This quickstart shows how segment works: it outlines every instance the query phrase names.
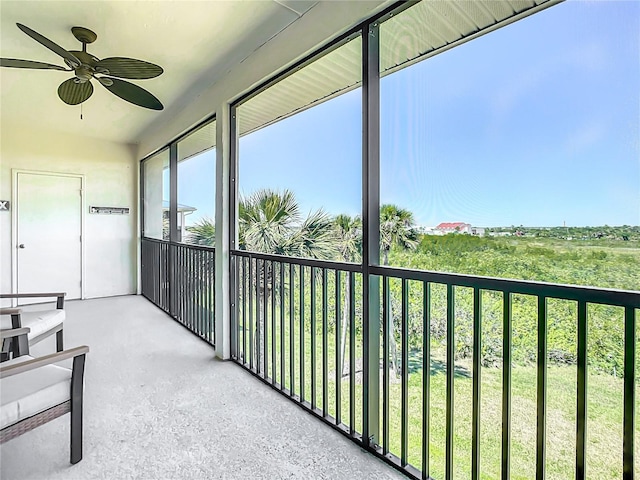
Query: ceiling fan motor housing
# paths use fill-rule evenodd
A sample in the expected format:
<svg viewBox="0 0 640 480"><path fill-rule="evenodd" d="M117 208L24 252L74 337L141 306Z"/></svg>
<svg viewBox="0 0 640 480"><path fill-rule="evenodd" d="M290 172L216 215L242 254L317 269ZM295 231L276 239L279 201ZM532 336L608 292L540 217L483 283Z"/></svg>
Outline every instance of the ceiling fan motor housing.
<svg viewBox="0 0 640 480"><path fill-rule="evenodd" d="M71 63L65 59L65 61L70 68L74 68L74 72L78 83L84 83L90 80L95 73L103 73L101 72L97 72L95 66L99 60L98 58L86 52L80 51L70 51L81 63L81 65L75 69Z"/></svg>

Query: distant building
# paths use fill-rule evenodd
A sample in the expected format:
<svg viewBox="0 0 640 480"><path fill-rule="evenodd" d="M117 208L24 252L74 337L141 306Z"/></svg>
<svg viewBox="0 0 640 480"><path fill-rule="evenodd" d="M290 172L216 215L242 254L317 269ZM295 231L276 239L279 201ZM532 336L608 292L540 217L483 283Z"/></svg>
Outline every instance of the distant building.
<svg viewBox="0 0 640 480"><path fill-rule="evenodd" d="M457 233L474 235L479 236L485 236L485 228L481 227L475 227L470 224L462 222L444 222L436 226L433 233L443 235L451 233Z"/></svg>
<svg viewBox="0 0 640 480"><path fill-rule="evenodd" d="M178 241L183 241L183 233L185 226L185 217L198 209L187 205L177 204L177 211L178 215L177 220L178 237ZM169 201L163 200L162 204L163 208L163 219L165 219L168 227L169 212L170 206Z"/></svg>
<svg viewBox="0 0 640 480"><path fill-rule="evenodd" d="M444 234L453 233L461 233L472 234L472 228L471 224L466 223L462 222L444 222L435 227L436 229Z"/></svg>

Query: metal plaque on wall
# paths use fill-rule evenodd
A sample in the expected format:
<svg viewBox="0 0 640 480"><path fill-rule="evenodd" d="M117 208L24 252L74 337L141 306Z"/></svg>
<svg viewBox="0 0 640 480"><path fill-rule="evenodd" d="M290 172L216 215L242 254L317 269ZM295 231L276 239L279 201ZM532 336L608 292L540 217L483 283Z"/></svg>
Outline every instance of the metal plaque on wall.
<svg viewBox="0 0 640 480"><path fill-rule="evenodd" d="M90 206L89 213L96 214L119 215L128 215L130 210L129 207L112 207L94 206Z"/></svg>

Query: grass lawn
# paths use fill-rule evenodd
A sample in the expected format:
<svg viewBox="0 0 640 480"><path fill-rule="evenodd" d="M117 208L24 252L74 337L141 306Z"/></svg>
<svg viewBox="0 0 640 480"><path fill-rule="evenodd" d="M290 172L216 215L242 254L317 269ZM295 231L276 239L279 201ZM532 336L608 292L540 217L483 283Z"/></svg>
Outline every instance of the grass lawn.
<svg viewBox="0 0 640 480"><path fill-rule="evenodd" d="M612 376L591 374L588 379L587 478L608 479L622 478L622 442L623 380ZM576 366L548 366L546 478L552 480L575 478ZM512 366L512 383L511 478L515 480L535 478L536 426L536 366ZM481 479L493 480L500 477L501 453L502 368L483 368L481 374ZM454 425L454 479L470 479L471 457L472 369L469 361L456 362ZM430 401L430 474L434 479L444 478L445 460L446 375L441 360L432 357ZM420 469L422 463L422 370L417 370L409 375L409 463ZM401 383L392 381L390 387L389 430L389 451L400 457L401 427ZM336 391L335 332L328 329L326 385L328 414L336 416ZM319 317L316 341L316 406L322 410L324 378L321 321ZM311 331L306 320L304 331L304 400L311 401ZM300 394L300 327L297 319L294 323L294 391ZM284 361L284 386L290 389L290 325L287 317L283 333ZM360 432L362 428L362 388L361 373L355 375L355 429ZM341 378L341 422L349 426L349 374ZM280 383L280 329L278 312L275 332L276 348L276 381ZM362 347L361 338L356 338L356 372L361 370ZM640 415L636 422L636 458L640 458ZM269 377L273 375L271 364L271 318L268 319ZM349 346L347 340L346 356L348 360ZM636 398L640 404L640 387Z"/></svg>
<svg viewBox="0 0 640 480"><path fill-rule="evenodd" d="M602 375L590 375L588 379L587 478L610 479L622 477L622 407L623 381L614 377ZM575 479L576 367L553 367L548 368L546 479ZM512 373L511 479L534 479L536 462L536 367L513 367ZM481 372L481 478L489 480L500 478L501 445L502 370L488 367ZM454 478L470 479L471 456L472 376L460 375L455 377ZM446 391L446 374L432 372L430 398L430 474L435 478L444 478ZM409 462L416 466L421 466L422 418L422 400L421 395L422 371L409 376ZM391 405L390 443L392 453L400 455L400 418L401 384L392 384L390 393ZM471 371L471 365L460 364L461 370ZM640 448L636 440L636 458L640 453ZM640 430L636 427L636 439L640 438Z"/></svg>

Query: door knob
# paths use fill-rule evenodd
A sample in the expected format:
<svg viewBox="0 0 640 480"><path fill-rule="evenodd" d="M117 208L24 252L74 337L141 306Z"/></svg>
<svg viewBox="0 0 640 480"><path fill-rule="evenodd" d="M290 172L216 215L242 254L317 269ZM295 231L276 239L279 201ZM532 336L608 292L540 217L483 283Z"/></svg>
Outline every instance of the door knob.
<svg viewBox="0 0 640 480"><path fill-rule="evenodd" d="M23 249L25 248L25 245L24 244L20 244L19 243L18 248Z"/></svg>

